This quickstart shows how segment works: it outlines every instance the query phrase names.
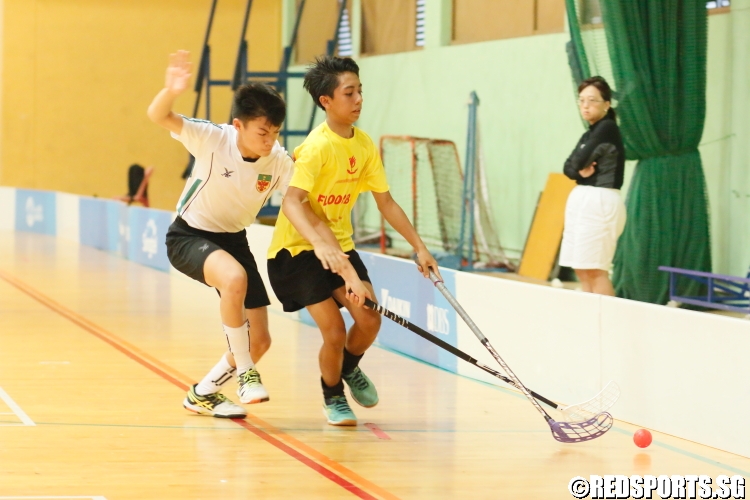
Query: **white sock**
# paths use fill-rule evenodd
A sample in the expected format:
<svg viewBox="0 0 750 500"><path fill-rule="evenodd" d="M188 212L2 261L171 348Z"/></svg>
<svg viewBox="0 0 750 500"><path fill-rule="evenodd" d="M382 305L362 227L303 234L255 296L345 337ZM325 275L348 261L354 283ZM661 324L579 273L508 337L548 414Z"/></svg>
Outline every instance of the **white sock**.
<svg viewBox="0 0 750 500"><path fill-rule="evenodd" d="M196 393L202 396L217 393L221 390L223 385L230 380L231 380L237 369L230 365L226 359L226 354L224 354L219 361L200 382L196 388Z"/></svg>
<svg viewBox="0 0 750 500"><path fill-rule="evenodd" d="M254 367L249 350L249 325L247 321L242 326L234 328L223 325L224 332L227 338L230 350L235 360L237 367L237 373L241 374Z"/></svg>

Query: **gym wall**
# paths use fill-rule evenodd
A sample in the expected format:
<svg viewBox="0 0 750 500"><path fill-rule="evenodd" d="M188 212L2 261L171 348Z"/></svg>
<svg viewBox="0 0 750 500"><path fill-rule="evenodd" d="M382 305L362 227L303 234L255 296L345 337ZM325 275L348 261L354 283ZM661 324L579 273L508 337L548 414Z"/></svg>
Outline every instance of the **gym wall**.
<svg viewBox="0 0 750 500"><path fill-rule="evenodd" d="M3 0L2 5L2 124L0 185L54 190L106 198L127 193L127 167L134 162L157 167L148 189L153 207L173 209L185 182L180 177L189 157L183 146L146 118L146 108L163 84L168 55L178 49L190 49L195 66L199 62L211 0L110 1L106 0ZM254 0L248 35L251 69L277 70L280 59L281 5L275 0ZM233 72L246 0L223 0L219 1L211 37L213 78L229 79ZM228 88L213 88L212 93L212 120L222 122L228 120L231 92ZM192 115L195 93L189 90L177 102L175 111Z"/></svg>
<svg viewBox="0 0 750 500"><path fill-rule="evenodd" d="M150 188L153 207L172 209L184 184L179 176L188 161L183 147L146 119L145 108L161 86L168 53L186 47L197 64L211 0L179 0L114 2L103 0L4 0L0 5L2 53L2 91L0 97L0 185L48 189L105 197L125 194L127 166L134 162L158 167ZM358 57L366 95L364 112L359 125L377 141L382 134L405 134L454 140L464 156L468 93L476 89L482 101L480 115L494 212L503 245L521 251L533 215L535 202L549 172L556 172L584 129L577 114L572 83L564 49L567 33L549 34L434 47L393 54ZM709 16L707 118L700 148L709 191L714 271L744 275L750 258L750 176L746 167L750 164L750 96L748 60L750 48L750 0L734 0L729 12ZM281 10L291 15L295 0L255 0L249 28L251 69L277 69L280 58ZM245 0L221 0L211 39L214 77L227 79L232 72ZM307 123L312 105L296 79L290 95L289 123L295 128ZM216 87L212 92L215 121L228 118L229 90ZM191 114L194 100L192 91L178 100L176 111ZM351 15L362 13L362 0L351 0ZM428 32L437 17L427 13ZM634 169L628 164L625 189Z"/></svg>
<svg viewBox="0 0 750 500"><path fill-rule="evenodd" d="M480 126L493 210L501 241L511 252L522 250L533 216L536 202L550 172L560 172L564 161L585 129L577 111L574 87L565 50L569 35L563 32L469 43L451 42L447 45L382 55L358 57L365 96L363 112L358 125L377 142L381 135L407 135L451 140L456 143L464 163L469 93L474 89L480 97ZM734 0L729 12L709 15L707 116L700 148L709 192L711 220L713 267L716 272L744 275L750 262L750 198L750 127L746 119L750 111L750 92L747 60L750 55L750 0ZM292 80L289 121L294 127L309 121L310 105L298 82ZM634 169L634 162L626 166L625 193ZM428 10L426 20L429 31L435 18ZM367 213L377 217L376 210L367 208ZM322 121L324 113L318 112L317 121ZM366 204L371 197L365 196L360 199ZM379 220L370 221L369 225L379 225Z"/></svg>

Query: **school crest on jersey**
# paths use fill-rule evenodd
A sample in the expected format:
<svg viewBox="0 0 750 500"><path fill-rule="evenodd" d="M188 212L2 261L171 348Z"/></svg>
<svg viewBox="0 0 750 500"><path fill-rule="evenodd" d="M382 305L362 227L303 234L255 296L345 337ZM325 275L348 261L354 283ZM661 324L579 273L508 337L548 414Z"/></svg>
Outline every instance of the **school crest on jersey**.
<svg viewBox="0 0 750 500"><path fill-rule="evenodd" d="M348 171L346 172L352 175L356 173L358 169L356 166L356 158L357 157L353 156L349 158L349 160L350 168L346 170Z"/></svg>
<svg viewBox="0 0 750 500"><path fill-rule="evenodd" d="M268 190L271 184L272 179L272 175L259 174L256 183L256 189L260 194Z"/></svg>

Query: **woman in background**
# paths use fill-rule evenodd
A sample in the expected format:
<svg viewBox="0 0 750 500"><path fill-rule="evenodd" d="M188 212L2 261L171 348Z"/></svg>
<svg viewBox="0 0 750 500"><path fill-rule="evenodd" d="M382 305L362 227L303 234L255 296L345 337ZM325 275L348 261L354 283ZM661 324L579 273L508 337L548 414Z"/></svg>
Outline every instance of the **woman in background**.
<svg viewBox="0 0 750 500"><path fill-rule="evenodd" d="M617 241L624 228L626 212L620 193L624 175L625 153L614 110L611 106L612 90L603 78L596 76L585 80L578 87L579 96L578 103L581 115L590 125L588 130L583 134L564 166L565 175L578 183L567 200L563 238L560 254L559 265L573 268L582 286L582 291L614 296L614 290L609 277L609 272L614 255Z"/></svg>

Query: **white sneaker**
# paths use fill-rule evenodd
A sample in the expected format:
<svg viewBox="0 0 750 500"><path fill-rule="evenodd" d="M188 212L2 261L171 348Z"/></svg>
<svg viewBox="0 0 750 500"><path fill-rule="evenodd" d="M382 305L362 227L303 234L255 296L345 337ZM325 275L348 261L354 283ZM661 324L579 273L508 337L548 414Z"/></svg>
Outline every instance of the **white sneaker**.
<svg viewBox="0 0 750 500"><path fill-rule="evenodd" d="M270 400L269 395L262 383L260 375L256 369L253 368L239 375L238 380L239 386L237 393L240 398L240 401L244 404L251 404L264 402Z"/></svg>
<svg viewBox="0 0 750 500"><path fill-rule="evenodd" d="M209 394L204 396L198 395L195 391L196 385L193 385L188 392L182 405L188 410L203 415L210 415L219 418L245 418L247 413L245 409L235 404L225 396L220 393Z"/></svg>

